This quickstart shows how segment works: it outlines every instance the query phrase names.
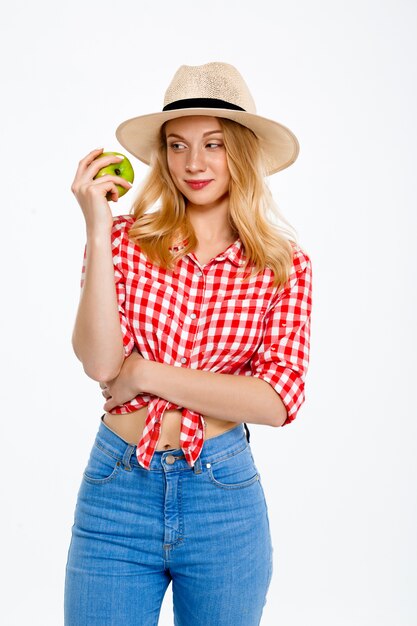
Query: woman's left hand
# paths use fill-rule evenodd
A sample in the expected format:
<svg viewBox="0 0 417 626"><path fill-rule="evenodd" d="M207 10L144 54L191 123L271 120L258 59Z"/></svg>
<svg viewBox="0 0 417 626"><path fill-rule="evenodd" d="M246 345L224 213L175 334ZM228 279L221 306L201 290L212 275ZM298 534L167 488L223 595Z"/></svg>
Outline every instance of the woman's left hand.
<svg viewBox="0 0 417 626"><path fill-rule="evenodd" d="M145 360L138 351L133 351L125 360L117 377L110 381L104 382L100 382L100 386L102 390L102 394L106 401L103 407L104 411L110 411L114 408L131 400L139 394L143 392L140 385L141 375L141 365L143 367Z"/></svg>

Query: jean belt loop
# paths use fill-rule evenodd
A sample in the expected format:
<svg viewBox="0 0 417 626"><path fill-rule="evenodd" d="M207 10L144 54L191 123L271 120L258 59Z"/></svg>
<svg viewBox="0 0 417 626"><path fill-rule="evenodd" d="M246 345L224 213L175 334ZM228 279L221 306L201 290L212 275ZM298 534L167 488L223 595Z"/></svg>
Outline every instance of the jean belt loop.
<svg viewBox="0 0 417 626"><path fill-rule="evenodd" d="M135 452L136 446L131 444L129 444L126 448L125 452L122 459L122 463L124 467L125 470L130 471L131 471L132 468L130 463L132 456Z"/></svg>
<svg viewBox="0 0 417 626"><path fill-rule="evenodd" d="M194 464L193 469L194 473L197 474L201 474L202 472L202 466L201 459L202 458L198 457Z"/></svg>
<svg viewBox="0 0 417 626"><path fill-rule="evenodd" d="M244 426L246 433L247 442L249 443L250 441L250 432L248 427L246 423L244 423Z"/></svg>

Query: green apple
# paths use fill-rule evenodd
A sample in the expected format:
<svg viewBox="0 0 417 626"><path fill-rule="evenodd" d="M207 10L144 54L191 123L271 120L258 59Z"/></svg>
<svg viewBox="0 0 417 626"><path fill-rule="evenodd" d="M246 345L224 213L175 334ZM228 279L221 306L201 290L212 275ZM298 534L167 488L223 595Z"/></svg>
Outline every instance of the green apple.
<svg viewBox="0 0 417 626"><path fill-rule="evenodd" d="M130 161L125 155L117 152L103 152L97 157L97 159L108 156L114 156L112 155L123 157L123 161L112 163L99 170L94 179L107 175L120 176L132 184L134 180L134 171ZM119 198L125 194L129 190L121 185L116 185ZM105 198L110 199L110 195L108 194Z"/></svg>

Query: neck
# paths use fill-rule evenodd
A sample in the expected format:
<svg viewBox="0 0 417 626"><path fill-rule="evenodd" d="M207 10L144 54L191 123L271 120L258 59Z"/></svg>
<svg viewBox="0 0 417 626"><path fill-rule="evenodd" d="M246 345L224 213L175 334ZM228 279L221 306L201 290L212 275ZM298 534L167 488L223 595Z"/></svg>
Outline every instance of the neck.
<svg viewBox="0 0 417 626"><path fill-rule="evenodd" d="M236 234L229 221L229 199L228 195L211 205L198 205L188 204L186 209L188 217L199 241L209 244L219 242L225 242L234 241Z"/></svg>

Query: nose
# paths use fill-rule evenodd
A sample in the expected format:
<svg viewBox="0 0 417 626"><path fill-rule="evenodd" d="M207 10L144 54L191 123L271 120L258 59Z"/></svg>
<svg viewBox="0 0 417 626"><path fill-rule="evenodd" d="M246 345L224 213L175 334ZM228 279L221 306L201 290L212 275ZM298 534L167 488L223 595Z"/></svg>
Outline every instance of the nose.
<svg viewBox="0 0 417 626"><path fill-rule="evenodd" d="M203 150L196 148L189 151L188 156L186 163L186 171L190 172L205 171L207 166Z"/></svg>

